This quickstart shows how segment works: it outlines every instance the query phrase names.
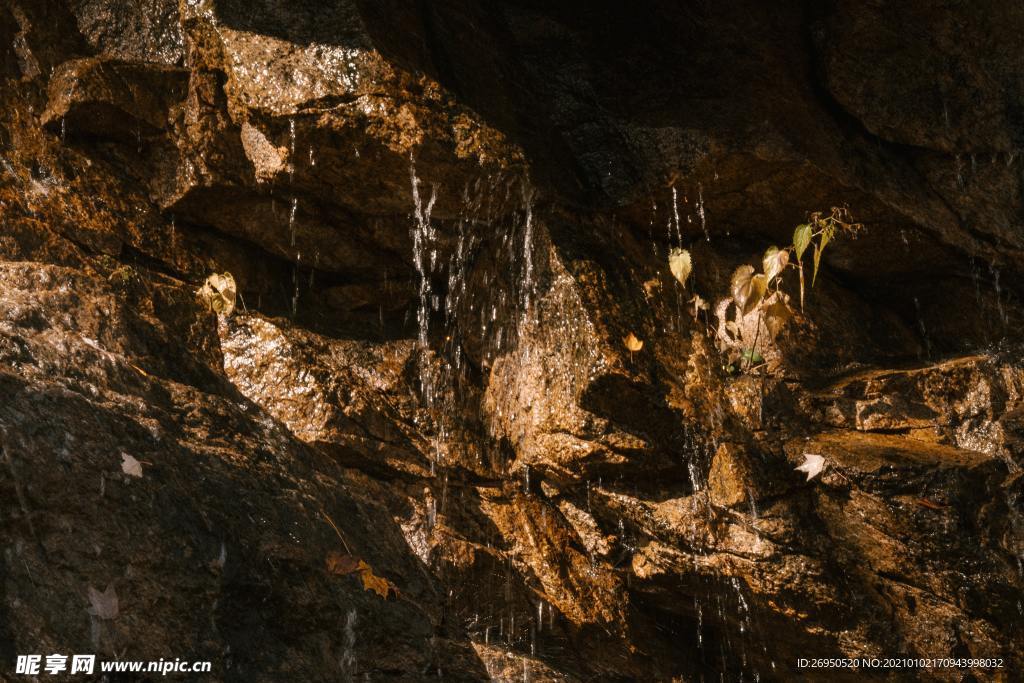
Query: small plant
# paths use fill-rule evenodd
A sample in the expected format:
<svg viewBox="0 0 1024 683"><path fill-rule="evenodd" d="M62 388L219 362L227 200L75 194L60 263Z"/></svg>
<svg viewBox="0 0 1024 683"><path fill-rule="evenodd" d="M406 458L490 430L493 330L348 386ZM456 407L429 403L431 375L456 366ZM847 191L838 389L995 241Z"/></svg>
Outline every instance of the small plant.
<svg viewBox="0 0 1024 683"><path fill-rule="evenodd" d="M804 275L802 265L802 256L809 245L814 244L812 287L814 285L819 268L821 256L826 246L836 235L838 231L843 233L854 234L864 226L853 221L848 209L844 207L833 207L826 217L821 211L810 214L808 223L798 225L794 232L792 248L797 261L800 276L800 291L801 311L804 307Z"/></svg>
<svg viewBox="0 0 1024 683"><path fill-rule="evenodd" d="M234 309L237 291L235 281L230 272L219 274L215 273L209 276L201 287L196 292L198 297L209 310L219 315L230 316Z"/></svg>
<svg viewBox="0 0 1024 683"><path fill-rule="evenodd" d="M124 287L138 279L138 274L135 269L128 265L122 265L111 272L108 277L108 281L114 285Z"/></svg>
<svg viewBox="0 0 1024 683"><path fill-rule="evenodd" d="M804 309L805 281L802 258L807 249L813 245L813 269L811 287L815 284L824 248L839 234L855 234L863 225L854 222L845 207L833 207L829 213L817 212L810 214L808 222L797 226L794 231L792 245L782 248L771 246L763 254L760 273L751 265L741 265L733 273L730 283L730 295L718 301L714 311L718 322L715 336L720 350L727 355L726 369L732 373L762 365L766 362L758 347L763 333L772 342L794 315L789 296L780 289L786 268L795 268L799 271L800 307ZM692 260L688 251L673 248L669 256L670 271L683 286L692 271ZM694 315L707 304L696 294L691 301L694 305Z"/></svg>

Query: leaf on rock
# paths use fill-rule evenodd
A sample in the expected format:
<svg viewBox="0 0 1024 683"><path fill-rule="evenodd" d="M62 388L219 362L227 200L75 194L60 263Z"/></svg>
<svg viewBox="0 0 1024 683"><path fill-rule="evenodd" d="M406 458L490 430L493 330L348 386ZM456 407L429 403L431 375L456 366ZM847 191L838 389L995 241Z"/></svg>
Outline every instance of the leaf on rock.
<svg viewBox="0 0 1024 683"><path fill-rule="evenodd" d="M631 331L627 336L622 339L625 346L631 353L640 351L643 347L644 342L636 337Z"/></svg>
<svg viewBox="0 0 1024 683"><path fill-rule="evenodd" d="M127 475L139 478L143 477L143 472L141 463L137 459L130 455L122 452L122 471Z"/></svg>
<svg viewBox="0 0 1024 683"><path fill-rule="evenodd" d="M326 560L326 566L329 573L337 575L347 575L355 572L360 569L361 560L350 555L344 554L335 551L328 554Z"/></svg>
<svg viewBox="0 0 1024 683"><path fill-rule="evenodd" d="M359 569L363 586L365 590L376 592L381 597L386 599L393 586L387 579L375 575L370 566L363 561L359 562Z"/></svg>
<svg viewBox="0 0 1024 683"><path fill-rule="evenodd" d="M91 586L88 587L88 596L91 606L91 612L100 619L111 620L116 618L119 613L119 600L113 585L111 584L102 592Z"/></svg>
<svg viewBox="0 0 1024 683"><path fill-rule="evenodd" d="M763 271L768 281L771 281L782 272L788 263L790 253L786 250L780 250L775 246L771 246L765 253L762 261Z"/></svg>
<svg viewBox="0 0 1024 683"><path fill-rule="evenodd" d="M334 551L328 554L326 558L326 567L328 572L335 575L342 576L358 573L364 590L371 591L386 599L391 591L399 595L399 589L387 579L376 575L370 565L363 560L353 556Z"/></svg>
<svg viewBox="0 0 1024 683"><path fill-rule="evenodd" d="M813 230L810 224L801 224L795 229L793 237L793 244L795 255L798 260L802 259L802 255L810 243Z"/></svg>
<svg viewBox="0 0 1024 683"><path fill-rule="evenodd" d="M234 310L237 291L235 281L230 272L220 274L214 273L208 277L197 293L208 309L220 315L229 316Z"/></svg>
<svg viewBox="0 0 1024 683"><path fill-rule="evenodd" d="M821 455L809 453L804 453L805 461L794 470L798 471L805 472L807 476L807 481L809 481L821 473L825 465L825 458Z"/></svg>
<svg viewBox="0 0 1024 683"><path fill-rule="evenodd" d="M670 253L669 258L670 272L684 287L688 278L692 271L692 259L690 253L686 250L679 248L673 248Z"/></svg>

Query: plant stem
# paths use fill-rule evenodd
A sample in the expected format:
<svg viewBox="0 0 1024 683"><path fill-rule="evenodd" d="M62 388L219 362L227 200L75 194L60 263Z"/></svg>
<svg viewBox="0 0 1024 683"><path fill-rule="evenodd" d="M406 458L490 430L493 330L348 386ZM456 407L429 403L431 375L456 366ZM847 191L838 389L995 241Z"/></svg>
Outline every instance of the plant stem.
<svg viewBox="0 0 1024 683"><path fill-rule="evenodd" d="M763 312L760 303L758 309L758 316L754 340L748 356L746 369L749 370L753 362L754 355L756 352L756 347L759 337L762 315Z"/></svg>

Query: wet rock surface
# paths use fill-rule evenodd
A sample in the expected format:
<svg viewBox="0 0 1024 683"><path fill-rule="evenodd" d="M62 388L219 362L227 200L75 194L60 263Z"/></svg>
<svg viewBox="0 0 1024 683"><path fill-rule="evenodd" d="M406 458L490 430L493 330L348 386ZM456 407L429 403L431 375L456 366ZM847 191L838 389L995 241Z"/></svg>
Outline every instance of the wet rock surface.
<svg viewBox="0 0 1024 683"><path fill-rule="evenodd" d="M363 2L15 0L0 12L0 680L20 653L95 652L102 658L211 660L210 680L982 680L1015 680L1024 662L1024 366L1020 359L1022 244L1020 87L1024 14L999 0L981 6L646 3L641 6ZM738 264L760 265L765 246L788 244L794 225L833 205L847 205L864 228L829 245L815 285L780 335L752 342L763 361L738 363L723 350L713 311ZM797 657L1002 658L1005 668L797 671ZM218 317L195 294L207 275L228 271L238 284L235 312ZM668 272L669 248L690 249L695 269L685 289ZM97 609L95 594L113 590L118 608ZM822 459L813 479L796 470L811 455ZM798 297L790 279L776 297Z"/></svg>

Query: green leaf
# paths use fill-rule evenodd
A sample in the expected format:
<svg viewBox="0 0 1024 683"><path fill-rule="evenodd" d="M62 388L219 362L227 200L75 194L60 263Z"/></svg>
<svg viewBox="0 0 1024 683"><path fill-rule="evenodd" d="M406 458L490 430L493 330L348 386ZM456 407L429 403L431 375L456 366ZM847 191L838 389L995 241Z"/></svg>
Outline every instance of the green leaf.
<svg viewBox="0 0 1024 683"><path fill-rule="evenodd" d="M795 255L798 260L802 259L802 255L810 243L813 230L811 225L807 224L801 224L796 227L793 236L793 244Z"/></svg>
<svg viewBox="0 0 1024 683"><path fill-rule="evenodd" d="M764 274L758 274L751 279L749 294L743 307L743 314L747 315L759 305L767 292L768 280Z"/></svg>
<svg viewBox="0 0 1024 683"><path fill-rule="evenodd" d="M734 272L731 278L730 288L733 298L737 305L742 311L750 290L750 282L754 275L755 271L753 267L749 265L740 265Z"/></svg>
<svg viewBox="0 0 1024 683"><path fill-rule="evenodd" d="M814 286L819 267L820 262L821 254L823 247L819 245L815 245L814 250L814 255L813 266L814 264L812 279L812 287Z"/></svg>
<svg viewBox="0 0 1024 683"><path fill-rule="evenodd" d="M692 261L690 253L686 250L679 248L673 248L669 255L669 262L670 270L674 277L684 286L688 278L692 271Z"/></svg>
<svg viewBox="0 0 1024 683"><path fill-rule="evenodd" d="M775 246L771 246L766 251L762 259L763 271L769 283L781 273L788 263L789 258L789 254L788 250L780 250Z"/></svg>
<svg viewBox="0 0 1024 683"><path fill-rule="evenodd" d="M757 307L767 290L768 280L764 274L755 274L754 268L749 265L742 265L734 271L731 281L731 291L734 301L741 312L744 316Z"/></svg>
<svg viewBox="0 0 1024 683"><path fill-rule="evenodd" d="M825 247L834 236L836 229L834 224L828 224L823 228L820 239L820 249L823 251Z"/></svg>
<svg viewBox="0 0 1024 683"><path fill-rule="evenodd" d="M741 353L741 358L749 364L747 365L756 365L764 362L764 359L760 353L753 349L743 349Z"/></svg>

